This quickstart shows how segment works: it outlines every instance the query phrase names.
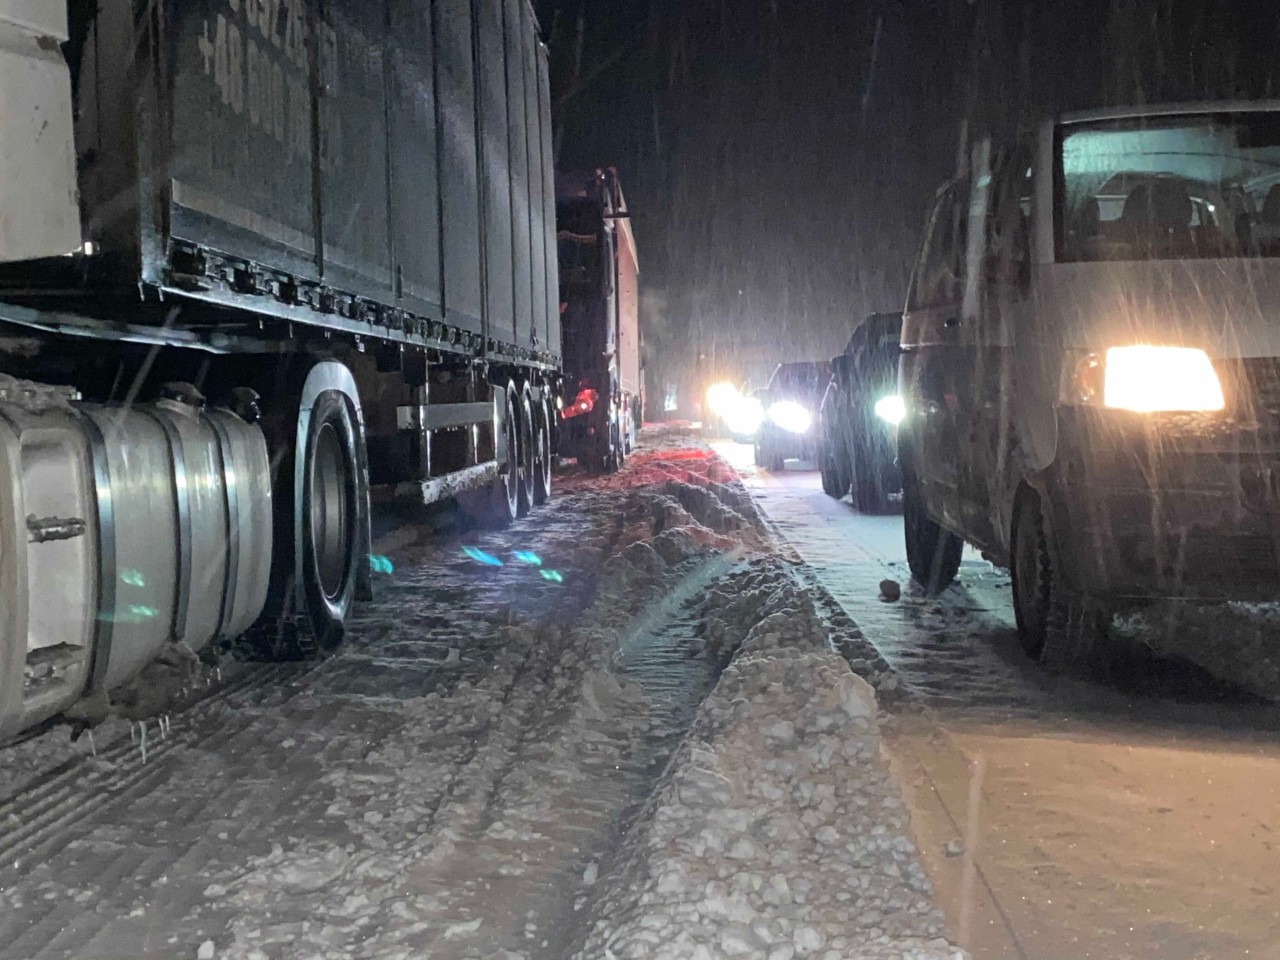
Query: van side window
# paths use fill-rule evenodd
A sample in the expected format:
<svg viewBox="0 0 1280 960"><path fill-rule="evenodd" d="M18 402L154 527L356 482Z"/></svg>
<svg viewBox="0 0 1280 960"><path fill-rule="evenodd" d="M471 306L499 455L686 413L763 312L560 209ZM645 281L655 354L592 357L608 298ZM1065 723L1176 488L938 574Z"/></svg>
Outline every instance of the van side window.
<svg viewBox="0 0 1280 960"><path fill-rule="evenodd" d="M959 198L968 194L960 185L953 185L939 197L929 227L929 235L918 266L912 299L912 309L932 307L957 303L961 298L962 282L967 239L967 210Z"/></svg>
<svg viewBox="0 0 1280 960"><path fill-rule="evenodd" d="M1022 288L1028 283L1031 271L1030 216L1033 195L1031 149L1022 147L1009 154L1001 163L994 178L994 194L990 203L985 235L983 265L986 282Z"/></svg>

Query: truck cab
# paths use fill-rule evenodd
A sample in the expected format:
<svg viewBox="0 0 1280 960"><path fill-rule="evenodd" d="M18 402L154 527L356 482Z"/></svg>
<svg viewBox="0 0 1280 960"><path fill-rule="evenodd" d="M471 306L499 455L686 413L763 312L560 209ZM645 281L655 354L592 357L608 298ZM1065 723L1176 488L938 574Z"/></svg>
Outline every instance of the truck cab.
<svg viewBox="0 0 1280 960"><path fill-rule="evenodd" d="M903 324L900 388L906 407L900 438L908 555L915 578L935 590L953 580L965 540L1012 571L1015 609L1024 648L1037 657L1050 645L1080 651L1104 637L1113 612L1135 604L1168 599L1274 599L1280 562L1274 531L1280 509L1280 250L1280 101L1150 107L1077 114L1047 121L1007 145L984 140L973 147L960 174L937 193L914 274Z"/></svg>

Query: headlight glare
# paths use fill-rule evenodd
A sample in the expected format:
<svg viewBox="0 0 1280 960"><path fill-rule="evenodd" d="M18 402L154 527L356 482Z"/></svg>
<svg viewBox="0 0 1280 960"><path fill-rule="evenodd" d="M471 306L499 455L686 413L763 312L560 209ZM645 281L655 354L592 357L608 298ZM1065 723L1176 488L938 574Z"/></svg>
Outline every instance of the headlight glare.
<svg viewBox="0 0 1280 960"><path fill-rule="evenodd" d="M771 405L768 412L769 419L780 428L789 432L799 434L807 433L812 424L812 416L807 409L797 402L789 400L782 400Z"/></svg>
<svg viewBox="0 0 1280 960"><path fill-rule="evenodd" d="M763 406L759 400L753 397L745 397L739 396L734 403L729 405L722 415L731 433L737 436L750 436L755 434L759 429L765 417Z"/></svg>
<svg viewBox="0 0 1280 960"><path fill-rule="evenodd" d="M873 410L880 419L894 426L900 425L906 414L905 404L902 398L897 395L889 395L877 401Z"/></svg>
<svg viewBox="0 0 1280 960"><path fill-rule="evenodd" d="M730 409L742 399L738 388L731 383L723 382L712 385L707 391L706 398L708 407L713 414L723 418Z"/></svg>
<svg viewBox="0 0 1280 960"><path fill-rule="evenodd" d="M1201 348L1137 345L1107 349L1103 379L1103 402L1106 407L1143 413L1173 411L1216 411L1224 409L1225 401L1220 380L1207 354Z"/></svg>

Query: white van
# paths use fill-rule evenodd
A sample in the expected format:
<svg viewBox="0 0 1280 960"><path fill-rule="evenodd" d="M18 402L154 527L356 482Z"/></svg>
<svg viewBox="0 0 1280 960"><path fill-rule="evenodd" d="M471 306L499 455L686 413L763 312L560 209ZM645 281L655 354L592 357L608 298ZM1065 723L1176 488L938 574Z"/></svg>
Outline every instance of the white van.
<svg viewBox="0 0 1280 960"><path fill-rule="evenodd" d="M1045 124L1005 148L984 141L970 151L967 170L937 193L903 323L900 387L907 409L900 431L907 551L912 573L926 588L941 589L955 577L964 540L1011 569L1018 626L1027 653L1039 657L1048 642L1070 657L1102 633L1113 612L1132 604L1166 598L1280 598L1280 101L1135 108L1075 115Z"/></svg>

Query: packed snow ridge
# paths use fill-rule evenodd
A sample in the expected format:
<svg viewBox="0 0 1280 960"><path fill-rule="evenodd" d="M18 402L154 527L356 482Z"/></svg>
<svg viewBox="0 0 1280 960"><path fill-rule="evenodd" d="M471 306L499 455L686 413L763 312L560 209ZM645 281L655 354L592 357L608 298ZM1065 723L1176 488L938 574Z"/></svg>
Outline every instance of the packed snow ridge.
<svg viewBox="0 0 1280 960"><path fill-rule="evenodd" d="M626 854L593 909L598 920L578 958L701 960L742 957L788 960L812 956L826 960L939 960L966 956L941 937L944 925L909 834L908 815L881 754L874 691L832 648L810 597L784 567L764 559L746 591L714 591L708 598L712 641L736 648L736 654L707 699L628 841Z"/></svg>

